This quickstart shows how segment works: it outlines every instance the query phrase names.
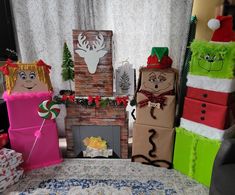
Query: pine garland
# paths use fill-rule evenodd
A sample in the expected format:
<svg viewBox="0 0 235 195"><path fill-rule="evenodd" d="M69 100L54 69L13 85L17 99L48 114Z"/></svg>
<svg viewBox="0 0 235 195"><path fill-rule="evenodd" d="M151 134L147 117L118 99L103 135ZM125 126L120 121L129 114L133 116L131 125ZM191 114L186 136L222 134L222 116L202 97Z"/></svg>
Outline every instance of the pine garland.
<svg viewBox="0 0 235 195"><path fill-rule="evenodd" d="M118 107L126 107L128 103L128 97L126 96L115 97L115 99L107 98L102 98L99 96L93 97L89 96L84 98L76 97L73 95L65 95L61 96L54 96L54 101L55 101L59 104L66 104L64 105L73 104L77 104L86 107L97 107L106 108L107 106Z"/></svg>

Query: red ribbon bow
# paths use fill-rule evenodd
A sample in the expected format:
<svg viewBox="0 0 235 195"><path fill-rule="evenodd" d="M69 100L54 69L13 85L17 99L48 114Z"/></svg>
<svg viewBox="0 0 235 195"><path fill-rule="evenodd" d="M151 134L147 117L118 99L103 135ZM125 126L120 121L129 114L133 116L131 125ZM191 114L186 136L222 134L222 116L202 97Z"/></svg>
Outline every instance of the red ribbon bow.
<svg viewBox="0 0 235 195"><path fill-rule="evenodd" d="M67 101L67 100L71 102L75 102L75 95L63 95L61 99L63 101Z"/></svg>
<svg viewBox="0 0 235 195"><path fill-rule="evenodd" d="M88 105L91 105L93 102L93 97L92 96L88 96Z"/></svg>
<svg viewBox="0 0 235 195"><path fill-rule="evenodd" d="M95 99L96 107L99 107L100 106L100 102L101 98L100 96L96 96Z"/></svg>
<svg viewBox="0 0 235 195"><path fill-rule="evenodd" d="M43 67L45 72L49 74L50 72L51 66L46 64L44 61L40 60L37 62L37 66L39 66Z"/></svg>
<svg viewBox="0 0 235 195"><path fill-rule="evenodd" d="M117 105L121 105L122 104L126 107L128 103L128 97L126 96L122 97L116 97L116 99Z"/></svg>
<svg viewBox="0 0 235 195"><path fill-rule="evenodd" d="M139 102L138 103L140 107L141 108L145 106L147 106L149 101L153 103L160 103L160 108L163 109L163 106L167 105L165 104L165 100L168 99L163 95L168 95L166 94L165 93L157 96L154 96L154 94L148 91L144 90L140 90L139 92L143 94L148 98L146 99L145 99Z"/></svg>
<svg viewBox="0 0 235 195"><path fill-rule="evenodd" d="M88 96L88 105L91 105L94 101L96 105L96 107L99 107L100 106L100 102L101 98L100 96L92 97L93 96Z"/></svg>
<svg viewBox="0 0 235 195"><path fill-rule="evenodd" d="M13 61L9 59L7 59L6 64L4 66L0 67L0 71L3 72L4 75L9 75L10 71L9 72L9 67L16 68L18 68L18 65L11 62Z"/></svg>

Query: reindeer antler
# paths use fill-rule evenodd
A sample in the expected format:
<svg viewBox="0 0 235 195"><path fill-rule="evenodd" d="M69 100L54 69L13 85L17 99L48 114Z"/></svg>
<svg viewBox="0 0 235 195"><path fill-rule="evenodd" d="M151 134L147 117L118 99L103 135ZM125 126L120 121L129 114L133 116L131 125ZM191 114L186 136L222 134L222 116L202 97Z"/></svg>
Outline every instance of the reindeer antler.
<svg viewBox="0 0 235 195"><path fill-rule="evenodd" d="M95 41L93 47L92 45L92 50L97 51L101 50L105 47L104 42L104 38L102 34L98 34L100 35L96 36L96 40L98 41Z"/></svg>
<svg viewBox="0 0 235 195"><path fill-rule="evenodd" d="M91 47L92 46L90 46L88 41L84 41L86 40L86 36L81 34L78 35L78 45L77 43L78 49L80 49L85 51L89 51Z"/></svg>

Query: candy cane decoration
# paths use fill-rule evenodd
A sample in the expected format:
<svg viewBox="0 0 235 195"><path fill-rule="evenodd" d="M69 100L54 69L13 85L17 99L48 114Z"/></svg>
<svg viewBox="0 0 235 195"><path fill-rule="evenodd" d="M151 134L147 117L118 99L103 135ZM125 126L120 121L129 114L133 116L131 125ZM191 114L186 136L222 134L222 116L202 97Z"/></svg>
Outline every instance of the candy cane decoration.
<svg viewBox="0 0 235 195"><path fill-rule="evenodd" d="M41 132L43 127L46 120L52 120L56 118L59 115L60 111L59 105L55 102L51 100L44 100L39 106L38 111L38 115L44 119L41 125L39 130L34 133L36 134L34 134L36 138L31 150L28 157L27 161L29 160L33 151L38 140L41 135Z"/></svg>

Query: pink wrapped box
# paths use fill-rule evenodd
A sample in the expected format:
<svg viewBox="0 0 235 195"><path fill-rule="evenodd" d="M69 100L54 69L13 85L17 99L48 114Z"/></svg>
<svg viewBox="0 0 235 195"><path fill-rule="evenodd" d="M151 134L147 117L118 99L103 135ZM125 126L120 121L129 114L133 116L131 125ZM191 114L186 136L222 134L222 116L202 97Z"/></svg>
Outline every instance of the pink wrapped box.
<svg viewBox="0 0 235 195"><path fill-rule="evenodd" d="M9 121L11 130L12 129L17 129L27 127L38 126L42 123L43 119L38 115L38 106L45 100L51 99L52 98L52 94L48 92L23 93L21 93L13 94L9 95L5 92L3 96L6 102L7 106ZM51 119L46 121L47 124L52 123Z"/></svg>
<svg viewBox="0 0 235 195"><path fill-rule="evenodd" d="M1 170L2 171L6 168L11 168L9 169L15 168L20 165L23 161L22 154L14 151L14 150L9 149L5 148L4 148L0 150L0 175L1 174L2 174Z"/></svg>
<svg viewBox="0 0 235 195"><path fill-rule="evenodd" d="M43 167L59 163L62 161L61 154L60 155L58 136L57 129L55 121L52 120L52 122L48 124L44 124L41 131L41 134L38 139L36 143L33 151L30 156L30 159L29 156L30 152L36 139L36 138L35 134L39 131L40 127L40 126L27 127L27 128L14 129L10 128L9 131L9 135L11 142L11 147L18 152L22 153L24 161L23 166L25 170L29 170Z"/></svg>

